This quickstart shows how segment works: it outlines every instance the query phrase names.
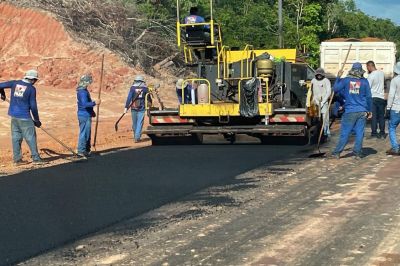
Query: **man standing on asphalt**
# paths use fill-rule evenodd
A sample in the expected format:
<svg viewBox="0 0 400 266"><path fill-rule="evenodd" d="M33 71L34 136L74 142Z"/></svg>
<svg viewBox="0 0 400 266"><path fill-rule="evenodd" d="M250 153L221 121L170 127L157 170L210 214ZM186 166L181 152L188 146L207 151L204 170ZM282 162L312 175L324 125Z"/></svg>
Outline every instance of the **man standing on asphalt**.
<svg viewBox="0 0 400 266"><path fill-rule="evenodd" d="M89 157L91 152L91 130L92 118L96 116L94 109L96 102L92 100L89 92L87 88L93 81L91 74L86 74L81 77L78 85L77 92L77 100L78 110L77 112L79 124L79 133L78 146L77 151L79 156L85 157ZM99 100L96 104L100 104Z"/></svg>
<svg viewBox="0 0 400 266"><path fill-rule="evenodd" d="M400 122L400 62L397 62L394 68L394 72L395 76L392 80L390 85L390 89L388 97L387 111L390 112L390 117L388 126L390 142L391 142L391 148L386 153L389 155L400 155L399 145L397 141L396 130Z"/></svg>
<svg viewBox="0 0 400 266"><path fill-rule="evenodd" d="M385 127L385 117L384 119L385 112L386 102L384 98L384 75L383 71L377 70L374 62L369 60L366 64L368 72L368 81L370 85L371 89L372 99L372 110L371 133L371 137L377 137L378 139L382 138L386 138ZM379 132L377 132L378 125L379 123Z"/></svg>
<svg viewBox="0 0 400 266"><path fill-rule="evenodd" d="M146 98L149 91L146 84L144 77L140 75L137 75L134 80L134 82L130 89L126 102L125 107L124 113L127 113L128 109L131 108L132 124L134 143L140 142L143 125L144 121L146 105ZM149 98L149 103L151 103L151 98Z"/></svg>
<svg viewBox="0 0 400 266"><path fill-rule="evenodd" d="M22 80L4 82L0 84L0 89L1 99L5 100L6 98L4 91L7 88L11 89L10 98L10 104L8 114L11 118L11 127L14 165L17 166L26 163L22 161L21 145L24 138L30 149L32 159L34 164L44 164L38 152L37 143L37 139L35 127L41 127L36 99L36 89L34 85L38 79L38 72L35 70L28 70Z"/></svg>
<svg viewBox="0 0 400 266"><path fill-rule="evenodd" d="M366 119L371 115L372 101L371 90L367 79L363 78L364 71L360 63L356 61L353 65L347 77L341 79L343 72L340 71L334 85L334 92L344 97L345 103L344 109L345 109L341 122L341 128L339 141L335 149L332 153L332 157L336 158L340 158L340 154L344 149L353 130L356 134L353 152L356 158L358 159L362 158L362 147L366 122Z"/></svg>
<svg viewBox="0 0 400 266"><path fill-rule="evenodd" d="M315 78L313 78L311 82L312 88L313 101L315 105L317 105L319 109L321 114L324 127L324 134L326 137L330 137L329 122L329 112L328 107L329 103L329 99L331 95L331 84L329 80L325 76L324 69L318 68L315 72Z"/></svg>

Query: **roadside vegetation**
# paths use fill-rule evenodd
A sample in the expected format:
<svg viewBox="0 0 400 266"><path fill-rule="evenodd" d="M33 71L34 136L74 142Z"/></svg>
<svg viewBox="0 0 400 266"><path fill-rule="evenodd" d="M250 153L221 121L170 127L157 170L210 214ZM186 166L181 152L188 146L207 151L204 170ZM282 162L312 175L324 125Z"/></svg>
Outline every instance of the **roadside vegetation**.
<svg viewBox="0 0 400 266"><path fill-rule="evenodd" d="M7 0L19 5L30 6L36 6L53 12L62 20L66 27L82 37L88 38L99 42L124 56L129 63L142 66L144 70L176 52L175 40L176 0ZM314 66L318 66L319 50L320 41L338 37L347 38L356 38L375 37L395 42L400 52L400 27L387 19L375 18L367 15L358 9L354 0L284 0L283 12L284 20L284 48L297 48L307 62ZM214 0L214 16L216 21L222 25L225 44L231 47L243 47L247 44L251 44L256 48L278 48L278 0ZM209 0L181 0L181 20L186 15L190 7L195 5L199 6L201 13L205 18L209 17ZM180 63L180 59L175 59L176 64Z"/></svg>

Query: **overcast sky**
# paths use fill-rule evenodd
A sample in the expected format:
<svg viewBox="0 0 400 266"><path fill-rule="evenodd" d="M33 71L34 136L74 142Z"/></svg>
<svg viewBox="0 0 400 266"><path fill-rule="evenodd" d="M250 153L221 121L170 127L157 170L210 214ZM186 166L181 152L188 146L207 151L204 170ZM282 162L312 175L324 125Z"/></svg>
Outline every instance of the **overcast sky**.
<svg viewBox="0 0 400 266"><path fill-rule="evenodd" d="M355 0L356 3L358 8L364 12L370 15L381 18L388 18L390 19L398 25L400 25L400 0Z"/></svg>

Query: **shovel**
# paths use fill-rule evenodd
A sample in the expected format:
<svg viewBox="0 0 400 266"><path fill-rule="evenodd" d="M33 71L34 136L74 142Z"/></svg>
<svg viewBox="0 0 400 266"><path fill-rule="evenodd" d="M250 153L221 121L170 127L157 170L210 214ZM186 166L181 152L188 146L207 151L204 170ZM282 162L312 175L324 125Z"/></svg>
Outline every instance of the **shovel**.
<svg viewBox="0 0 400 266"><path fill-rule="evenodd" d="M310 158L317 158L325 156L326 153L325 152L321 152L320 149L321 140L325 125L325 120L327 119L323 119L323 123L321 128L320 131L317 146L318 153L311 154L309 157ZM339 72L343 72L344 67L347 62L348 58L352 45L353 44L350 44L345 59ZM332 91L328 106L328 113L334 96L334 91Z"/></svg>

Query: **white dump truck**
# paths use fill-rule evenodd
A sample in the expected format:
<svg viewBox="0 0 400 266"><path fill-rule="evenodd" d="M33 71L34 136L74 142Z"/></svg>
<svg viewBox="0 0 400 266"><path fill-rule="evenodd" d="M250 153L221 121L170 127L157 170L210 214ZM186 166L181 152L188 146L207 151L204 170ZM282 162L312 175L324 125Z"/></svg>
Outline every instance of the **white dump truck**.
<svg viewBox="0 0 400 266"><path fill-rule="evenodd" d="M320 58L321 66L327 74L327 77L331 79L335 78L345 59L350 43L352 45L347 62L344 68L344 74L345 76L354 62L358 62L362 63L365 70L366 70L365 63L371 60L375 62L377 69L384 71L386 80L390 80L393 76L393 68L396 62L396 47L395 43L381 40L376 38L352 39L346 39L339 38L333 39L321 43L320 48Z"/></svg>

